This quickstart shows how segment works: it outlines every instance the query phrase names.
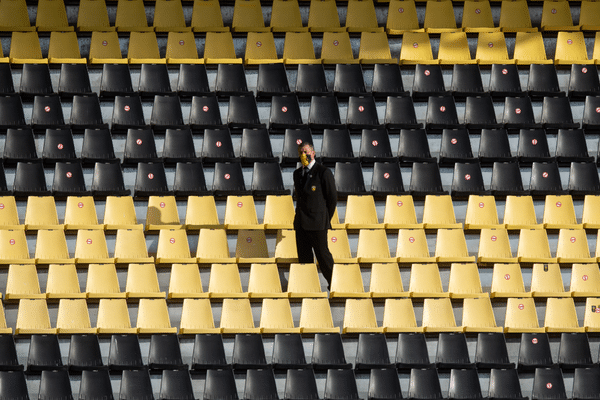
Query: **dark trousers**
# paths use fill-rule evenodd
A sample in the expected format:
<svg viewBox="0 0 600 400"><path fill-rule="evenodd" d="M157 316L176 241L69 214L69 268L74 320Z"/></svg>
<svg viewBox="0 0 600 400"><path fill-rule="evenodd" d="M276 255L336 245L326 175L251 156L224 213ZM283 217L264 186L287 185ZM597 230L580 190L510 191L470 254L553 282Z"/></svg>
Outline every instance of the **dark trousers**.
<svg viewBox="0 0 600 400"><path fill-rule="evenodd" d="M331 253L328 248L327 235L327 230L307 231L301 228L296 228L296 243L299 260L300 263L314 263L313 250L317 259L318 265L321 272L330 286L334 261Z"/></svg>

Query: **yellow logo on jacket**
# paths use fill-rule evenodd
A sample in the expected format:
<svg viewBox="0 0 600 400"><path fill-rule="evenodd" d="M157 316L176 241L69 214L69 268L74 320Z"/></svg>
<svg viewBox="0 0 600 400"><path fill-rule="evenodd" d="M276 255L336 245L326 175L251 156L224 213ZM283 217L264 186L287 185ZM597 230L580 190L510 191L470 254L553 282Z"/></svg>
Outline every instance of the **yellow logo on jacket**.
<svg viewBox="0 0 600 400"><path fill-rule="evenodd" d="M311 189L312 191L316 191L316 186L312 186Z"/></svg>

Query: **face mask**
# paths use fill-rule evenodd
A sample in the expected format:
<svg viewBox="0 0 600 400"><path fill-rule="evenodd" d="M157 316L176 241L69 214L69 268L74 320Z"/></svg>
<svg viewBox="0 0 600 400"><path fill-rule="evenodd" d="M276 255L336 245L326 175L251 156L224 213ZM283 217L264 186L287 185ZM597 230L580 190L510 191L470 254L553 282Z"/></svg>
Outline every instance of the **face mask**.
<svg viewBox="0 0 600 400"><path fill-rule="evenodd" d="M309 165L312 160L311 155L309 154L302 153L300 154L300 158L301 164L305 167L307 167Z"/></svg>

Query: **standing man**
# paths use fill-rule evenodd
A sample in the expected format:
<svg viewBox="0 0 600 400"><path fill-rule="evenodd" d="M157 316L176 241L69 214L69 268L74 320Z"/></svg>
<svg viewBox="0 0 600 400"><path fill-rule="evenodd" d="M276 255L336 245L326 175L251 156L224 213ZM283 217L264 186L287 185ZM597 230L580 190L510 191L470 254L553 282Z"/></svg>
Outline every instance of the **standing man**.
<svg viewBox="0 0 600 400"><path fill-rule="evenodd" d="M300 263L314 263L313 249L320 269L330 287L333 267L333 258L328 248L327 232L331 227L331 219L335 211L337 200L337 194L333 174L329 169L315 161L315 151L311 142L303 142L297 147L302 167L295 170L293 176L296 201L296 212L294 222L297 250Z"/></svg>

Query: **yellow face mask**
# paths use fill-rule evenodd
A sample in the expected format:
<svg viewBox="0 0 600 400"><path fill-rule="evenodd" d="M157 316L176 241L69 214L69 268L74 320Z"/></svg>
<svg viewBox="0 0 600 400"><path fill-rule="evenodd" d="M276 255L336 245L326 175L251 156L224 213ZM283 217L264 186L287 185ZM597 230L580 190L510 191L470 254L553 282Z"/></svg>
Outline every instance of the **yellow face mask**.
<svg viewBox="0 0 600 400"><path fill-rule="evenodd" d="M306 167L310 164L311 160L310 161L310 156L304 153L302 153L300 154L300 158L301 164L305 167Z"/></svg>

